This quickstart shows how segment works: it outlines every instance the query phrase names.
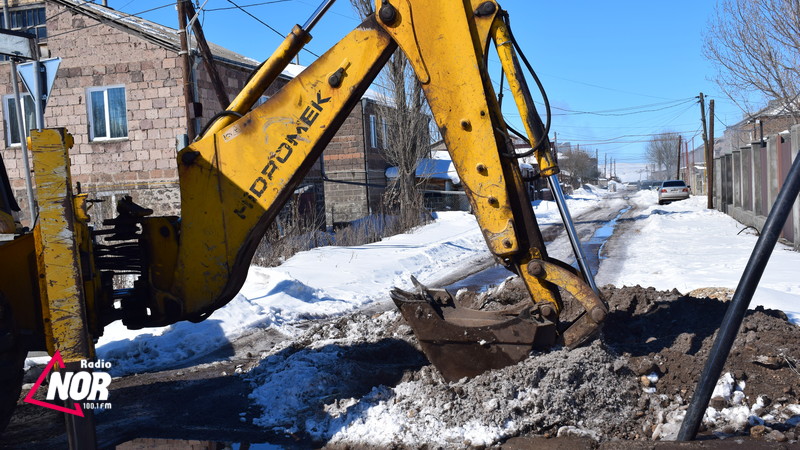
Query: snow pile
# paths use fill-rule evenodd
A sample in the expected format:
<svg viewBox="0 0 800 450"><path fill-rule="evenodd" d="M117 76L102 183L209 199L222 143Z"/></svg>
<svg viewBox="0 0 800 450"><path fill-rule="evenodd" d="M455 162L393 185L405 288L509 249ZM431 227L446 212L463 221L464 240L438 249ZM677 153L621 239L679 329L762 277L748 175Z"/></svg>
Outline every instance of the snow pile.
<svg viewBox="0 0 800 450"><path fill-rule="evenodd" d="M638 394L633 379L621 387L618 372L625 370L625 361L612 355L598 342L574 351L561 350L534 356L517 365L453 383L446 383L431 366L423 366L420 354L407 343L410 331L395 311L372 317L363 316L350 322L344 321L309 331L299 340L310 343L306 349L285 348L275 351L246 376L253 388L250 398L263 409L262 416L253 422L274 432L307 434L319 442L383 446L435 444L447 447L492 444L525 431L542 433L551 430L561 435L602 436L633 412ZM361 351L373 352L378 350L393 353L390 359L396 364L394 379L399 380L404 366L413 370L392 386L377 381L375 371L386 367L372 360L370 372L361 375L357 362Z"/></svg>
<svg viewBox="0 0 800 450"><path fill-rule="evenodd" d="M388 291L393 287L409 288L412 274L424 283L439 278L446 271L487 258L489 254L474 217L464 212L441 212L436 221L409 233L390 237L376 243L350 247L323 247L299 253L280 266L272 268L250 267L245 284L238 295L226 306L216 311L201 324L182 322L163 328L128 331L119 323L112 325L98 344L98 357L112 362L115 376L174 365L211 352L225 345L247 328L256 327L279 326L303 320L316 319L341 315L372 303L388 299Z"/></svg>
<svg viewBox="0 0 800 450"><path fill-rule="evenodd" d="M629 201L647 209L631 219L638 222L638 231L627 236L623 254L609 254L596 277L599 284L652 286L660 290L676 289L685 293L698 288L713 286L736 288L758 236L748 233L740 233L744 227L729 216L715 210L707 210L707 198L693 195L690 199L661 206L657 204L657 193L650 191L641 191ZM779 243L772 255L750 305L783 310L795 324L800 324L800 281L797 276L797 269L800 265L800 254Z"/></svg>
<svg viewBox="0 0 800 450"><path fill-rule="evenodd" d="M115 376L184 364L226 345L248 328L288 325L298 321L338 316L379 301L388 301L388 292L392 287L409 288L412 274L423 283L432 284L452 272L480 264L491 257L473 214L457 212L437 212L435 221L405 234L390 237L378 242L360 246L342 247L331 246L317 248L297 254L278 267L267 268L250 266L247 279L239 294L226 306L216 311L206 320L198 324L181 322L168 327L127 330L119 321L107 326L104 335L98 343L98 357L112 362ZM594 206L604 193L591 190L578 190L573 199L567 201L574 215ZM535 209L542 225L559 222L560 218L554 202L539 202Z"/></svg>
<svg viewBox="0 0 800 450"><path fill-rule="evenodd" d="M725 373L718 381L712 395L711 406L707 408L703 419L703 423L718 434L732 434L732 430L745 429L749 426L784 424L787 428L796 426L800 424L800 405L788 403L783 399L778 399L774 402L766 396L758 396L752 405L747 404L745 392L746 384L744 380L736 380L731 373Z"/></svg>
<svg viewBox="0 0 800 450"><path fill-rule="evenodd" d="M112 362L115 375L158 369L185 363L227 345L245 330L254 327L280 327L304 320L338 316L377 302L388 301L388 290L395 286L408 289L412 274L425 284L432 284L456 270L477 266L491 258L474 216L461 212L441 212L434 222L408 233L363 246L319 248L299 253L277 268L251 267L245 284L236 298L201 323L180 323L167 327L127 331L120 322L109 325L98 345L98 357ZM627 200L622 198L606 199L604 190L586 185L567 200L573 217L596 206L600 200L621 209L630 201L646 208L645 212L632 219L642 224L641 230L625 236L624 251L605 254L597 277L599 284L654 286L660 289L677 288L685 293L697 287L714 286L735 287L757 237L738 232L742 228L728 216L705 209L705 198L699 197L658 207L654 192L641 191ZM800 285L795 268L800 266L800 253L783 250L779 243L752 304L783 310L797 323L800 319ZM561 222L555 202L536 201L534 210L541 225ZM554 257L565 258L570 246L562 244L564 251L550 251ZM710 236L720 243L708 246Z"/></svg>

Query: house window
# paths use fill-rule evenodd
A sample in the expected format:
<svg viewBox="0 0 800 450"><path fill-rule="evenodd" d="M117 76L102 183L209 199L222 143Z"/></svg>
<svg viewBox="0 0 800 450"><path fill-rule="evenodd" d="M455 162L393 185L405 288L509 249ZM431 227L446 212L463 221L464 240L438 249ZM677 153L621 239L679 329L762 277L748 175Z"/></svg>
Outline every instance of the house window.
<svg viewBox="0 0 800 450"><path fill-rule="evenodd" d="M13 95L6 95L3 99L4 118L6 134L6 141L9 146L16 145L20 145L21 141L18 125L17 111L15 99ZM35 106L32 98L30 94L20 94L25 135L29 136L29 130L35 126Z"/></svg>
<svg viewBox="0 0 800 450"><path fill-rule="evenodd" d="M369 115L369 122L370 144L371 148L378 148L377 125L376 115Z"/></svg>
<svg viewBox="0 0 800 450"><path fill-rule="evenodd" d="M103 140L127 137L128 131L126 114L127 110L125 88L120 86L112 87L96 87L87 89L87 103L89 116L90 134L90 141Z"/></svg>
<svg viewBox="0 0 800 450"><path fill-rule="evenodd" d="M44 6L36 8L19 9L9 11L9 16L10 28L8 29L29 33L35 35L39 41L43 41L47 39L46 21L46 14ZM5 28L5 15L0 11L0 28Z"/></svg>

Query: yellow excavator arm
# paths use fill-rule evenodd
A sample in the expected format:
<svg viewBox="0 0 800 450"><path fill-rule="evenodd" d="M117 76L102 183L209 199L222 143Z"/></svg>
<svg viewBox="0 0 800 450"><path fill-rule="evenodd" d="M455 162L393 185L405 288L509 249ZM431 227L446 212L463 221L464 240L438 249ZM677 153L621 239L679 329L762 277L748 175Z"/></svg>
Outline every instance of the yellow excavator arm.
<svg viewBox="0 0 800 450"><path fill-rule="evenodd" d="M71 198L75 208L62 221L75 221L75 277L81 276L84 307L69 312L72 322L87 328L93 338L100 336L105 325L120 318L130 328L167 325L182 320L200 321L230 301L242 287L253 255L266 230L391 56L399 49L408 60L423 89L487 245L495 258L524 279L532 301L498 312L471 311L457 306L448 293L418 286L413 293L394 289L392 297L420 340L428 357L450 380L520 361L533 348L547 348L558 342L574 347L596 332L608 313L585 266L579 271L549 257L527 193L513 146L485 63L493 41L541 171L558 195L557 167L551 155L547 129L535 109L515 51L507 17L494 0L376 0L377 11L261 105L252 106L311 37L309 32L319 15L304 26L296 26L276 51L257 71L224 113L194 142L177 154L181 201L181 217L153 217L151 211L125 199L117 205L118 217L107 222L111 229L89 231L84 197L65 192L49 204L64 204ZM38 137L53 152L46 158L66 161L69 136L62 131ZM571 324L559 325L563 290L580 303L586 312ZM65 333L46 324L44 333L49 351L65 346L77 347L77 339L64 338ZM114 289L113 277L125 273L139 273L132 288ZM56 299L42 290L41 300L44 317ZM573 228L565 207L561 209L568 231ZM33 253L33 245L27 245L20 251ZM581 262L581 248L572 240ZM37 242L47 240L40 229ZM103 236L105 245L92 241Z"/></svg>
<svg viewBox="0 0 800 450"><path fill-rule="evenodd" d="M310 38L306 30L297 25L274 55L263 65L218 122L213 123L205 134L178 154L182 218L148 217L121 207L120 223L140 222L142 229L139 239L145 273L122 302L121 317L129 327L165 325L183 319L201 320L233 298L242 286L253 254L264 232L398 46L409 61L422 87L490 251L524 279L533 300L527 313L535 317L540 328L549 330L539 346L550 346L560 338L568 345L576 345L594 332L605 317L605 306L574 270L549 258L528 198L506 126L485 63L489 43L493 40L544 176L555 176L558 170L551 156L549 142L522 76L502 11L495 1L378 0L376 12L259 107L249 110L259 96ZM568 333L554 331L562 305L558 287L567 289L588 311ZM484 318L495 328L508 320L507 316ZM458 312L455 317L432 317L430 321L458 322ZM416 314L401 306L407 318ZM464 327L488 326L470 322Z"/></svg>

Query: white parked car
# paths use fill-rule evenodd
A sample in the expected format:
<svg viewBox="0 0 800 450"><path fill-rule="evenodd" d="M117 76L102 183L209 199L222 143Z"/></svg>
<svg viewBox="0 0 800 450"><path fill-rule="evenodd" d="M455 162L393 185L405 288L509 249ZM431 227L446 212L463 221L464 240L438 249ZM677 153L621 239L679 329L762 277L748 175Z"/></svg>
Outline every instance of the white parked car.
<svg viewBox="0 0 800 450"><path fill-rule="evenodd" d="M678 200L688 199L690 195L690 189L683 180L667 180L662 183L658 189L658 203L661 205Z"/></svg>

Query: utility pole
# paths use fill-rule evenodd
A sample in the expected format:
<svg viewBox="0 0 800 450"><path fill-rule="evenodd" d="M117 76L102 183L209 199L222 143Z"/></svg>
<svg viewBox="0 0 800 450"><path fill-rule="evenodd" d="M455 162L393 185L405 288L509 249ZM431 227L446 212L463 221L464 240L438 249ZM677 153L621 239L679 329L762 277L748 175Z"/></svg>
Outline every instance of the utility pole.
<svg viewBox="0 0 800 450"><path fill-rule="evenodd" d="M691 179L691 165L689 159L689 153L688 151L689 145L688 141L684 141L684 163L686 166L685 175L685 179L688 183Z"/></svg>
<svg viewBox="0 0 800 450"><path fill-rule="evenodd" d="M204 35L203 29L197 19L197 13L191 1L185 1L180 2L184 5L184 11L197 39L197 43L201 53L203 62L209 75L216 95L222 109L227 108L230 103L222 81L217 70L213 57Z"/></svg>
<svg viewBox="0 0 800 450"><path fill-rule="evenodd" d="M607 167L608 169L608 155L606 154L604 154L604 161L603 178L608 178L607 173L608 175Z"/></svg>
<svg viewBox="0 0 800 450"><path fill-rule="evenodd" d="M682 135L679 135L678 143L677 148L677 154L678 158L677 160L676 175L676 179L680 179L681 156L682 139Z"/></svg>
<svg viewBox="0 0 800 450"><path fill-rule="evenodd" d="M597 178L596 182L599 186L599 154L597 148L595 152L596 168Z"/></svg>
<svg viewBox="0 0 800 450"><path fill-rule="evenodd" d="M196 135L195 123L194 119L196 115L194 98L193 93L193 85L191 64L186 33L186 29L187 25L186 16L185 0L177 0L177 6L179 29L179 34L181 49L180 53L182 65L182 77L184 98L188 141L193 141Z"/></svg>
<svg viewBox="0 0 800 450"><path fill-rule="evenodd" d="M714 111L714 101L712 98L709 103L709 122L710 120L709 129L709 147L707 166L708 179L707 184L708 203L707 205L709 209L713 209L714 175L714 124L715 120Z"/></svg>
<svg viewBox="0 0 800 450"><path fill-rule="evenodd" d="M699 95L700 108L701 112L701 119L703 130L703 134L704 152L706 164L706 186L708 194L708 208L713 209L713 200L711 195L710 182L710 168L713 158L710 157L710 151L708 139L708 132L705 111L705 101L702 91Z"/></svg>

